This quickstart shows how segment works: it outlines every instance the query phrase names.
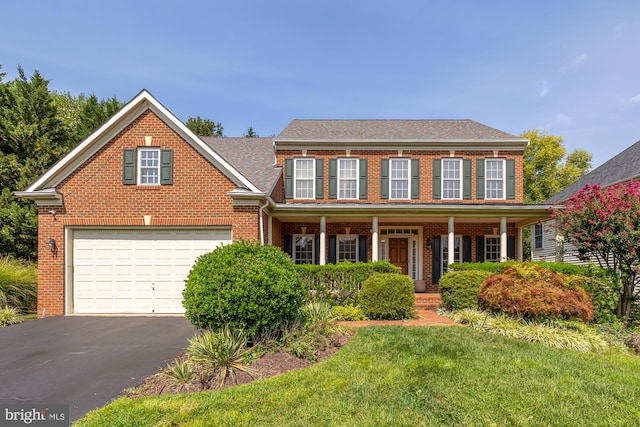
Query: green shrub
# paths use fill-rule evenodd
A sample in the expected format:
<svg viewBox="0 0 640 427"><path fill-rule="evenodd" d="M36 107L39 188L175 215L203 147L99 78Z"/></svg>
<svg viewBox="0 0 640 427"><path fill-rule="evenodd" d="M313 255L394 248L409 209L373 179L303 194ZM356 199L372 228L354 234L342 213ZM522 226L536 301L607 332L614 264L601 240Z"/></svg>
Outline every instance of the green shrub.
<svg viewBox="0 0 640 427"><path fill-rule="evenodd" d="M467 308L478 308L478 291L481 285L492 273L481 270L463 270L461 271L451 271L445 274L439 281L439 289L442 301L446 308L450 310L457 310Z"/></svg>
<svg viewBox="0 0 640 427"><path fill-rule="evenodd" d="M37 300L37 269L35 265L24 261L18 260L8 257L0 258L0 307L5 306L9 306L14 307L24 312L32 312L36 310Z"/></svg>
<svg viewBox="0 0 640 427"><path fill-rule="evenodd" d="M409 276L389 273L382 273L370 277L362 284L362 288L360 294L360 306L363 312L368 318L376 320L389 320L413 318L415 316L414 309L415 304L414 287L413 282Z"/></svg>
<svg viewBox="0 0 640 427"><path fill-rule="evenodd" d="M599 324L613 324L618 322L616 311L620 295L621 284L613 274L600 274L596 277L592 277L580 275L568 275L566 280L584 289L589 295L594 312L593 321Z"/></svg>
<svg viewBox="0 0 640 427"><path fill-rule="evenodd" d="M561 273L567 275L577 275L593 277L600 277L608 275L608 270L591 265L587 266L576 265L562 262L547 262L543 261L537 262L524 262L509 260L510 261L497 263L495 262L469 263L453 263L448 268L449 271L480 270L487 271L493 273L501 273L508 268L524 265L541 267L557 273Z"/></svg>
<svg viewBox="0 0 640 427"><path fill-rule="evenodd" d="M337 319L347 321L354 321L367 320L367 318L362 311L359 306L334 306L332 309L333 314Z"/></svg>
<svg viewBox="0 0 640 427"><path fill-rule="evenodd" d="M375 274L382 273L402 273L400 268L386 261L362 263L341 262L336 264L316 265L308 264L296 265L296 269L300 275L303 286L309 293L311 297L323 299L330 301L332 305L343 305L356 306L358 302L358 296L362 283L368 278Z"/></svg>
<svg viewBox="0 0 640 427"><path fill-rule="evenodd" d="M481 286L479 290L479 304L481 308L505 313L528 319L537 319L554 318L591 320L593 316L593 311L588 295L584 289L566 280L564 275L530 264L520 264L507 269L501 274L495 274L488 278Z"/></svg>
<svg viewBox="0 0 640 427"><path fill-rule="evenodd" d="M305 297L305 290L301 287L299 277L290 258L278 248L240 241L233 244L219 247L212 252L200 257L190 272L186 282L183 302L188 320L198 327L217 330L228 324L233 329L244 329L252 338L272 330L277 330L296 319Z"/></svg>
<svg viewBox="0 0 640 427"><path fill-rule="evenodd" d="M18 310L12 307L5 306L4 308L0 308L0 328L6 327L6 326L22 322Z"/></svg>

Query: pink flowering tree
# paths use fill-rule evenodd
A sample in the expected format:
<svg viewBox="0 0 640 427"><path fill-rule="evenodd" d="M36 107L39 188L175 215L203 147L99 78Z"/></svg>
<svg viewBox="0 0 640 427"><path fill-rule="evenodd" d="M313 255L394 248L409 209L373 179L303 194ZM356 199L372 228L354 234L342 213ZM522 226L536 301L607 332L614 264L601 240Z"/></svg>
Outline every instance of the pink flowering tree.
<svg viewBox="0 0 640 427"><path fill-rule="evenodd" d="M556 210L551 216L557 220L558 231L564 236L566 241L574 245L578 252L578 257L583 260L595 259L600 266L612 269L618 273L622 284L622 288L617 313L619 317L624 318L629 314L633 298L638 296L634 291L636 280L640 271L640 182L634 180L604 188L597 185L586 186L566 202L563 209Z"/></svg>

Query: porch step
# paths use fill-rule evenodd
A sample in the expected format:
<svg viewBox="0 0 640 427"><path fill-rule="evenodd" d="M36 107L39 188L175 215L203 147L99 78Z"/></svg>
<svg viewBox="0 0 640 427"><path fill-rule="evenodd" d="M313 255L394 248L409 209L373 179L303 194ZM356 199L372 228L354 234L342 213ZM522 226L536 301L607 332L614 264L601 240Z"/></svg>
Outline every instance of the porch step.
<svg viewBox="0 0 640 427"><path fill-rule="evenodd" d="M441 299L439 293L415 293L415 307L418 309L436 310L440 307L441 303Z"/></svg>

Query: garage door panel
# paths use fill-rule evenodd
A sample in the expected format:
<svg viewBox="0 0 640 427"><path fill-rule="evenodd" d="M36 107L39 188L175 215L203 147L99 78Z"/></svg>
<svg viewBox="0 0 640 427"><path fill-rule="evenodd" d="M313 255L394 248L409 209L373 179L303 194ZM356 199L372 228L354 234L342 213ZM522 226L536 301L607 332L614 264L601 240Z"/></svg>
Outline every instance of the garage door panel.
<svg viewBox="0 0 640 427"><path fill-rule="evenodd" d="M188 273L198 257L220 245L230 243L231 237L231 229L201 230L75 230L73 237L73 312L78 313L185 313L182 304L182 293Z"/></svg>

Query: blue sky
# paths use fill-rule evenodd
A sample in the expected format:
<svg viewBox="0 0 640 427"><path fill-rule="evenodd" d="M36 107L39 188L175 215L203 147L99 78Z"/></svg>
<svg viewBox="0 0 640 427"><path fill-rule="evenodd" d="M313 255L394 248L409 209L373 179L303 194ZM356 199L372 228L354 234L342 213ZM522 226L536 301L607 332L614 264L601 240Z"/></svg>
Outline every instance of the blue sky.
<svg viewBox="0 0 640 427"><path fill-rule="evenodd" d="M640 1L610 0L605 1L423 0L375 0L165 1L3 1L0 14L0 61L7 81L16 77L18 64L30 75L36 70L51 81L50 89L130 100L144 87L183 121L197 115L223 123L226 136L241 136L250 125L263 137L278 133L293 118L403 118L408 119L469 118L516 135L528 129L545 129L551 134L564 136L567 149L584 148L593 154L595 167L640 139Z"/></svg>

